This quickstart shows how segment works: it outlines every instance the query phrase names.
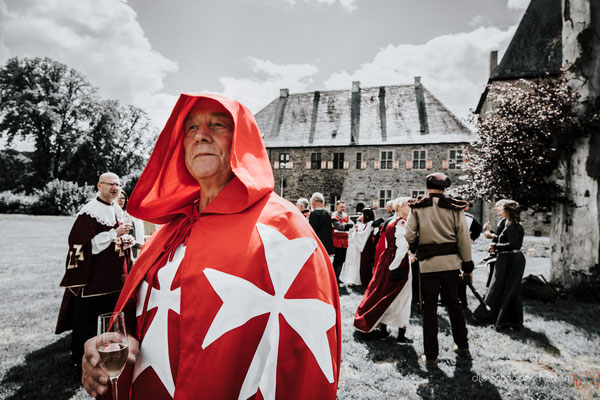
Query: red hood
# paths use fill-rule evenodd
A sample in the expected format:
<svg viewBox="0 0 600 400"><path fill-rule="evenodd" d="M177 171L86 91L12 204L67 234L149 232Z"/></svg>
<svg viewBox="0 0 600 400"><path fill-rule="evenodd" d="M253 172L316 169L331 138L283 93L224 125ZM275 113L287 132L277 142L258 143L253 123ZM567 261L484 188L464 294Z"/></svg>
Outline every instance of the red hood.
<svg viewBox="0 0 600 400"><path fill-rule="evenodd" d="M158 139L149 161L140 178L128 202L127 209L130 214L138 218L158 224L165 224L179 214L191 215L193 202L200 198L200 186L188 171L184 163L183 136L182 132L185 118L196 102L200 99L211 99L220 103L231 115L235 124L232 142L230 161L235 177L208 206L204 208L203 213L229 214L241 212L269 193L273 191L274 183L271 166L256 122L252 113L245 106L238 102L219 95L198 95L182 94L176 104L167 122Z"/></svg>

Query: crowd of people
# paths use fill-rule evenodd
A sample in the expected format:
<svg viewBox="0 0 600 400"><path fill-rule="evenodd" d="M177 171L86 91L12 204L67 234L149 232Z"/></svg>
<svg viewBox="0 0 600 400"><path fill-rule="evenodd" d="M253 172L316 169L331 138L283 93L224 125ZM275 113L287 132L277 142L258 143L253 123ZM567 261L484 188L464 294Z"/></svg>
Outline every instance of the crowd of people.
<svg viewBox="0 0 600 400"><path fill-rule="evenodd" d="M339 285L363 285L366 291L354 318L354 329L370 337L389 336L389 328L397 328L396 342L407 345L413 341L407 335L413 302L423 311L424 363L434 367L438 357L437 312L439 294L448 310L458 357L471 358L463 309L473 267L471 244L483 229L472 215L465 213L469 203L444 195L451 179L439 172L426 178L428 195L417 198L401 197L386 203L386 215L377 219L375 209L365 207L355 220L348 215L345 202L339 199L332 214L326 209L323 193L296 200L296 207L274 193L271 165L252 113L240 103L217 95L182 95L157 141L155 149L128 202L117 175L108 172L98 177L98 196L80 210L71 231L65 274L60 286L66 287L57 325L57 334L72 329L72 361L89 395L109 398L109 375L101 368L96 335L96 316L113 310L125 314L129 363L119 379L118 391L123 398L171 399L175 396L197 398L250 398L306 398L335 399L339 376L341 351ZM523 235L517 202L504 200L495 207L502 219L494 233L488 223L483 227L494 261L485 303L473 313L479 323L493 323L499 329L522 327L522 304L519 287L525 263L521 250ZM146 242L143 220L161 226Z"/></svg>
<svg viewBox="0 0 600 400"><path fill-rule="evenodd" d="M487 284L488 290L483 302L469 316L477 323L491 323L498 329L521 329L523 320L520 287L526 261L520 250L524 232L520 222L520 209L517 202L505 199L497 201L495 209L500 219L496 232L491 231L489 222L482 226L469 211L469 202L445 196L444 191L451 183L447 175L435 173L428 176L426 182L428 194L417 199L401 197L386 203L386 216L376 220L374 210L366 207L355 218L355 223L345 212L345 201L339 200L335 203L336 211L330 214L324 207L323 194L313 193L310 208L305 198L298 199L296 206L304 214L333 259L333 265L339 285L365 287L364 296L355 314L354 328L374 338L389 336L391 327L398 330L396 341L400 343L413 343L406 334L413 303L423 318L424 359L426 364L435 366L438 354L437 329L437 304L447 307L456 346L454 350L460 357L471 358L468 342L464 310L468 310L467 287L472 284L472 273L474 266L471 255L471 243L479 238L483 230L486 238L491 240L487 265L489 269Z"/></svg>

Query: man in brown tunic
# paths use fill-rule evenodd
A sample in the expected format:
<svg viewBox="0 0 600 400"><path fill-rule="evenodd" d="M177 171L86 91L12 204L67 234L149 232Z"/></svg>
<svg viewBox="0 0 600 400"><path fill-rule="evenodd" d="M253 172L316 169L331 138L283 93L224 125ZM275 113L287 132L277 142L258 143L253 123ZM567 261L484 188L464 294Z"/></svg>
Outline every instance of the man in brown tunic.
<svg viewBox="0 0 600 400"><path fill-rule="evenodd" d="M113 311L123 285L124 262L127 249L133 245L135 239L128 233L132 225L121 224L123 212L114 202L120 192L120 180L116 174L108 172L101 175L98 184L98 196L82 207L78 214L68 238L69 250L67 257L65 274L60 284L65 290L55 333L59 334L72 329L71 359L75 367L75 374L80 376L84 342L96 334L98 315Z"/></svg>
<svg viewBox="0 0 600 400"><path fill-rule="evenodd" d="M453 337L456 345L454 351L463 358L471 358L468 345L467 332L463 311L458 298L458 288L460 280L459 270L463 270L464 279L470 279L474 266L472 261L470 236L463 210L467 203L444 196L444 189L450 186L451 181L445 174L435 173L427 176L426 184L429 196L421 196L410 203L411 211L406 224L406 239L416 253L419 261L423 302L423 331L425 360L427 365L436 366L439 351L437 337L437 299L442 288L447 295L447 306L451 324Z"/></svg>

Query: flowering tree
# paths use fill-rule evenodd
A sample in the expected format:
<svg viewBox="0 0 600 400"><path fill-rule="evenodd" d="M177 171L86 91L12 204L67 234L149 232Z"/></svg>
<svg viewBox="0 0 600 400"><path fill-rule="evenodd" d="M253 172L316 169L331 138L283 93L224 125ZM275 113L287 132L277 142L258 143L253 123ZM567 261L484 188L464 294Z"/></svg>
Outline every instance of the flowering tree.
<svg viewBox="0 0 600 400"><path fill-rule="evenodd" d="M557 167L561 158L570 153L574 139L586 135L595 116L580 116L575 113L579 95L570 90L565 79L521 80L517 83L496 83L488 89L488 100L492 105L492 109L477 119L476 124L479 139L466 155L467 161L464 167L469 177L468 183L460 189L461 194L488 200L503 198L510 198L516 200L523 206L539 210L549 210L553 201L561 201L565 200L563 188L550 177Z"/></svg>

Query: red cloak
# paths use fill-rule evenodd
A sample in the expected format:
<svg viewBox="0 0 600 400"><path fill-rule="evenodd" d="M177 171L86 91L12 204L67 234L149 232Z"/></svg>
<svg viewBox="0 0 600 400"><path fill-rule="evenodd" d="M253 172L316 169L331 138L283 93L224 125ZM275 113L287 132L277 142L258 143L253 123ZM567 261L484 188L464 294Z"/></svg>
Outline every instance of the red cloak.
<svg viewBox="0 0 600 400"><path fill-rule="evenodd" d="M308 223L295 206L273 193L273 179L271 166L256 123L250 111L238 102L214 95L181 95L154 149L150 159L128 203L128 212L138 218L164 225L147 242L124 285L116 310L130 309L135 301L140 314L136 335L141 340L141 354L145 353L144 338L157 315L168 315L167 341L169 362L176 399L218 398L335 399L340 367L341 342L339 298L335 276L327 253ZM235 123L230 157L234 178L199 214L195 203L201 193L198 183L188 172L183 160L182 132L183 122L192 107L200 98L216 100L227 109ZM178 293L179 303L165 310L139 295L142 285L152 292ZM151 365L135 378L158 387L147 387L142 391L157 394L167 387ZM159 287L161 268L167 269L166 265L177 269L166 287ZM119 388L130 387L130 371L119 379ZM176 248L185 252L180 260ZM135 397L143 396L140 389Z"/></svg>

